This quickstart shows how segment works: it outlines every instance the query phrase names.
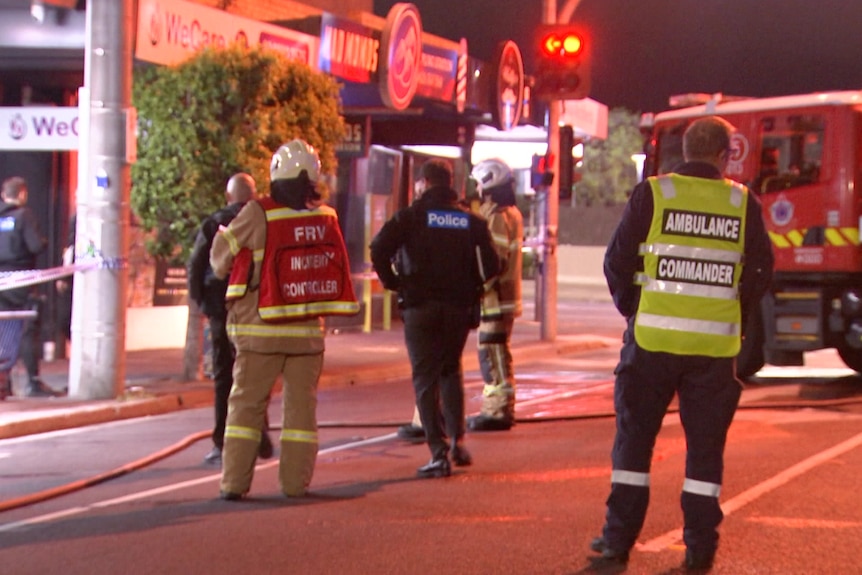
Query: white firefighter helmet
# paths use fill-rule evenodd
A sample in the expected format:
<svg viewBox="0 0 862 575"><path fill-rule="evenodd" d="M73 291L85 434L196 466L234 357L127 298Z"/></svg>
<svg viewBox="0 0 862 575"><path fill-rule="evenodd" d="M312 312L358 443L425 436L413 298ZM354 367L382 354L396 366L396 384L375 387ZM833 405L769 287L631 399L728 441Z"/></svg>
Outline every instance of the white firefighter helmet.
<svg viewBox="0 0 862 575"><path fill-rule="evenodd" d="M271 160L270 173L271 181L298 178L304 169L310 181L316 184L320 175L320 161L317 153L313 147L301 139L294 139L278 148Z"/></svg>
<svg viewBox="0 0 862 575"><path fill-rule="evenodd" d="M514 177L512 171L506 163L497 158L480 161L473 169L470 176L477 182L478 190L480 194L485 190L493 188L513 181Z"/></svg>

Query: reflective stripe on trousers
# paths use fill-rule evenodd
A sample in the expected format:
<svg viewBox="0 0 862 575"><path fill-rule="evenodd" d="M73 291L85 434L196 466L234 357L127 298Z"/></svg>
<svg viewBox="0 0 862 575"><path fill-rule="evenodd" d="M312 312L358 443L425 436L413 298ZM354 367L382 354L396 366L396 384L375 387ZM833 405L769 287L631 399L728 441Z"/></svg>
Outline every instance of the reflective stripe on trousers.
<svg viewBox="0 0 862 575"><path fill-rule="evenodd" d="M639 487L650 487L650 477L649 473L620 470L612 470L611 479L611 483L616 483Z"/></svg>
<svg viewBox="0 0 862 575"><path fill-rule="evenodd" d="M318 435L316 431L312 431L295 429L284 429L281 434L280 441L285 442L311 443L318 444Z"/></svg>
<svg viewBox="0 0 862 575"><path fill-rule="evenodd" d="M225 430L225 438L231 438L252 441L257 444L260 443L262 435L260 429L256 429L240 426L234 426L228 425Z"/></svg>
<svg viewBox="0 0 862 575"><path fill-rule="evenodd" d="M721 485L719 484L686 478L683 485L683 492L715 498L720 497Z"/></svg>

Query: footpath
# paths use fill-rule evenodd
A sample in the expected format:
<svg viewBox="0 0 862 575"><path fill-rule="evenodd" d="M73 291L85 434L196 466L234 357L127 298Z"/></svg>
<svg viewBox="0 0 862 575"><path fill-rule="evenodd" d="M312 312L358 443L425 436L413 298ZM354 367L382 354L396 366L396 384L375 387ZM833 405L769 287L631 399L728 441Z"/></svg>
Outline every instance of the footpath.
<svg viewBox="0 0 862 575"><path fill-rule="evenodd" d="M162 414L174 411L213 405L213 382L204 378L193 381L183 381L183 349L158 349L125 352L124 392L115 399L87 400L73 397L23 398L20 381L23 369L19 363L13 372L13 390L16 394L0 402L0 439L4 439L124 419ZM327 335L324 368L319 385L321 389L374 384L397 379L410 379L410 367L403 341L401 322L393 321L391 330L333 332ZM528 359L608 346L606 338L586 335L559 335L552 341L542 341L539 322L525 320L530 316L525 309L525 317L516 322L512 340L512 352L516 363ZM55 390L68 387L69 363L66 358L42 363L40 367L42 380ZM465 371L477 370L476 334L473 330L465 347L463 365ZM593 299L587 294L574 294L575 298Z"/></svg>

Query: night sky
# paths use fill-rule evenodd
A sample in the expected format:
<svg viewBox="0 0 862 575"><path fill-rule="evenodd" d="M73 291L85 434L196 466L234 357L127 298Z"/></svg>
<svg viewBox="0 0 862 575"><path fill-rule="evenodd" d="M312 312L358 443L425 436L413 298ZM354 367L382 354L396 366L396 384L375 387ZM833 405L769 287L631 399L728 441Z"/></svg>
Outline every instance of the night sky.
<svg viewBox="0 0 862 575"><path fill-rule="evenodd" d="M862 89L862 2L855 0L582 0L572 19L589 27L594 43L591 98L613 107L621 106L637 112L665 110L669 95L690 92L721 92L731 95L758 97L843 89ZM522 49L528 74L533 72L532 34L542 15L542 0L412 0L421 13L425 31L453 40L467 37L470 54L489 61L498 42L512 38ZM383 17L395 0L374 0L375 12ZM562 8L566 0L557 0L558 8Z"/></svg>

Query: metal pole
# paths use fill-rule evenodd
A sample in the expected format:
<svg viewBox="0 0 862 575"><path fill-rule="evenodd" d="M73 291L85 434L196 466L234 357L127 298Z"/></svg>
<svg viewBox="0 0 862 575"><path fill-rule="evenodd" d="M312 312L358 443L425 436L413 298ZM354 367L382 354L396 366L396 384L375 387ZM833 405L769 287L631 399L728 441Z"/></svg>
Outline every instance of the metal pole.
<svg viewBox="0 0 862 575"><path fill-rule="evenodd" d="M556 251L559 214L559 133L558 128L560 112L560 102L555 100L549 103L548 123L546 127L548 136L548 151L553 155L552 170L555 175L553 183L548 189L545 204L545 228L541 231L542 243L542 262L540 338L544 341L554 341L557 334L557 320L556 316L557 300L557 273L558 269ZM543 24L557 24L557 9L556 0L543 0L544 7Z"/></svg>
<svg viewBox="0 0 862 575"><path fill-rule="evenodd" d="M134 139L127 136L134 127L134 113L131 107L133 0L89 0L87 4L87 36L85 42L85 87L80 93L90 101L81 104L88 107L85 146L80 151L86 168L79 181L77 198L76 257L80 262L89 257L99 258L102 264L98 269L75 274L73 298L73 323L70 368L70 396L83 399L110 399L123 394L125 378L125 322L128 275L126 264L129 247L128 232L130 180L130 162L134 155Z"/></svg>
<svg viewBox="0 0 862 575"><path fill-rule="evenodd" d="M563 24L568 24L570 21L573 14L577 8L581 0L567 0L563 7L559 13L558 23Z"/></svg>

